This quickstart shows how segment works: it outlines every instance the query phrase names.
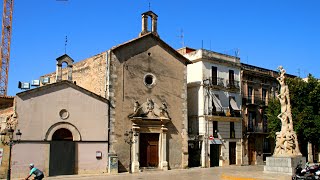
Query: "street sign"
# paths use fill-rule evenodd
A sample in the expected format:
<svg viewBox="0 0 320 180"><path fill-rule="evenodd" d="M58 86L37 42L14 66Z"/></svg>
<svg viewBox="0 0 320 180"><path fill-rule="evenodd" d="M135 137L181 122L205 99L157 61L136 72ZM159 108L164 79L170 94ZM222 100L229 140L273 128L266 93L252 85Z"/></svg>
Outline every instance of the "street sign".
<svg viewBox="0 0 320 180"><path fill-rule="evenodd" d="M213 135L210 135L209 138L211 140L213 140L214 139Z"/></svg>

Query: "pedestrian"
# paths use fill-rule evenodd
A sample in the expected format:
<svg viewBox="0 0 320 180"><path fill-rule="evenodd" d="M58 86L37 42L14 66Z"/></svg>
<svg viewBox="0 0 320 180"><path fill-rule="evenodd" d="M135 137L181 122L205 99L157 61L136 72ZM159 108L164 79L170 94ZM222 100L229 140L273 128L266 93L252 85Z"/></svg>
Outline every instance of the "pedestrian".
<svg viewBox="0 0 320 180"><path fill-rule="evenodd" d="M30 171L29 175L24 179L27 180L32 176L33 173L35 175L34 180L41 180L45 177L44 176L43 172L38 169L35 167L34 168L34 164L31 163L29 166Z"/></svg>

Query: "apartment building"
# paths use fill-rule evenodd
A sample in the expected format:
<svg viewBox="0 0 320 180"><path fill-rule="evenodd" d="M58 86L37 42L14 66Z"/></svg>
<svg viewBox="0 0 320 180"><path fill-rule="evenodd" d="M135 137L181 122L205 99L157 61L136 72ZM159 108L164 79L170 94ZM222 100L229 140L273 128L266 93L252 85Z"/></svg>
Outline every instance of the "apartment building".
<svg viewBox="0 0 320 180"><path fill-rule="evenodd" d="M188 130L189 138L188 142L189 162L189 167L195 167L199 166L204 167L221 166L235 164L240 165L242 162L242 129L241 106L241 101L240 66L240 59L236 57L207 50L203 49L192 49L187 47L177 50L187 58L193 62L187 66L188 98Z"/></svg>

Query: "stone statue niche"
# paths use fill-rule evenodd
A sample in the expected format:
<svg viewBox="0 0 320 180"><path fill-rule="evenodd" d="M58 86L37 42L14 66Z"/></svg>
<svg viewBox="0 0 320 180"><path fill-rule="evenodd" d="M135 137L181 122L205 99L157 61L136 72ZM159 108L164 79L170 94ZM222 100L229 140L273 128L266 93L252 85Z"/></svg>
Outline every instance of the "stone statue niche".
<svg viewBox="0 0 320 180"><path fill-rule="evenodd" d="M290 101L289 92L288 86L285 83L285 69L281 66L278 67L280 77L279 75L277 79L280 85L280 91L278 96L277 94L277 98L279 99L281 107L281 113L277 116L281 121L281 130L280 132L276 132L276 143L273 156L276 157L284 157L301 156L301 154L299 148L298 141L296 133L293 128L293 123L292 118Z"/></svg>

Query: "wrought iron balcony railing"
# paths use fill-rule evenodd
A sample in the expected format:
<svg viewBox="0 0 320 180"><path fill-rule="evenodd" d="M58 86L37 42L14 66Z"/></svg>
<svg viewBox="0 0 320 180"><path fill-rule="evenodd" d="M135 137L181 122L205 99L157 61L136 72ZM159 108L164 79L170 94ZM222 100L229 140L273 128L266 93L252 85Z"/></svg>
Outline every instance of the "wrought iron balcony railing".
<svg viewBox="0 0 320 180"><path fill-rule="evenodd" d="M267 100L266 98L261 98L253 96L246 96L248 97L243 96L243 103L249 105L247 104L252 104L257 105L266 106L268 105Z"/></svg>
<svg viewBox="0 0 320 180"><path fill-rule="evenodd" d="M226 80L226 87L232 89L240 89L240 81L232 80Z"/></svg>
<svg viewBox="0 0 320 180"><path fill-rule="evenodd" d="M225 87L224 78L216 77L209 77L205 80L203 81L206 82L205 84L211 87Z"/></svg>

